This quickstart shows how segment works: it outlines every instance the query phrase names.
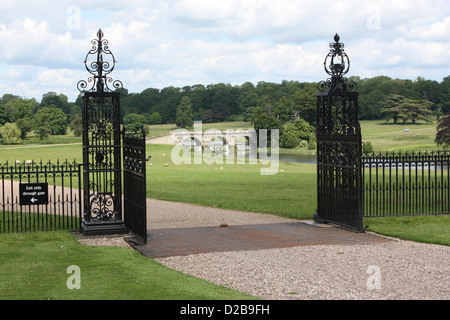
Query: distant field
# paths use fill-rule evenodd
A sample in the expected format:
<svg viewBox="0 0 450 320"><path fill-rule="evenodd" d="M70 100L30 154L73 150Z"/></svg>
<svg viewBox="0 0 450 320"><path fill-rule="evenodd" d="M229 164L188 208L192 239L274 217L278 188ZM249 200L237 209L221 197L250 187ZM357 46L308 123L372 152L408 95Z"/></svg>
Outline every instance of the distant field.
<svg viewBox="0 0 450 320"><path fill-rule="evenodd" d="M382 120L360 121L362 130L362 137L364 142L371 142L375 151L422 151L438 150L439 149L434 141L436 133L437 122L425 123L420 123L413 125L409 123L403 124L395 124ZM221 123L202 123L203 130L214 129L224 131L227 129L252 129L251 122L225 122ZM171 131L178 129L174 124L165 124L161 125L150 125L150 136L165 134ZM404 131L407 127L410 131ZM292 149L293 152L298 149Z"/></svg>
<svg viewBox="0 0 450 320"><path fill-rule="evenodd" d="M66 159L70 161L75 160L80 163L82 162L82 144L63 144L61 145L26 145L4 146L0 149L0 164L4 164L7 160L9 164L14 164L15 160L23 161L30 160L47 162L50 160L55 163L58 159L62 161Z"/></svg>
<svg viewBox="0 0 450 320"><path fill-rule="evenodd" d="M221 123L203 123L201 124L203 131L210 129L215 129L223 131L227 129L249 129L253 128L250 122L223 122ZM160 124L156 125L149 125L149 136L154 136L159 135L166 134L172 131L179 129L175 124ZM186 130L192 131L193 128Z"/></svg>
<svg viewBox="0 0 450 320"><path fill-rule="evenodd" d="M398 124L388 123L383 120L377 120L375 121L361 121L362 137L364 142L371 142L375 151L428 151L442 149L437 147L435 140L437 122L427 123L421 123L413 125L408 123L406 124ZM407 127L410 131L404 131Z"/></svg>

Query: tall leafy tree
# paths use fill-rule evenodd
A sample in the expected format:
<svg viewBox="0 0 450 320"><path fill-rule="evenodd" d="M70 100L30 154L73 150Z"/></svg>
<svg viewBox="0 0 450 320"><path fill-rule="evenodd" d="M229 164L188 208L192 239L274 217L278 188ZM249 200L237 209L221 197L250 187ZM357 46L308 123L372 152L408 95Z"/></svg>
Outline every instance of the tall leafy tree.
<svg viewBox="0 0 450 320"><path fill-rule="evenodd" d="M189 96L184 96L181 100L176 110L176 116L175 123L177 127L187 128L192 126L193 125L192 112L191 100Z"/></svg>
<svg viewBox="0 0 450 320"><path fill-rule="evenodd" d="M315 96L315 92L311 87L304 89L299 89L295 91L292 97L293 114L293 118L296 119L301 118L314 125L316 121L316 117L317 101Z"/></svg>
<svg viewBox="0 0 450 320"><path fill-rule="evenodd" d="M67 122L67 117L66 115L61 109L53 107L49 107L51 108L48 108L48 120L52 136L53 135L62 135L66 134L67 130L68 123Z"/></svg>
<svg viewBox="0 0 450 320"><path fill-rule="evenodd" d="M403 105L405 98L404 96L393 94L389 94L385 99L384 103L385 107L382 109L382 113L386 120L387 122L388 120L393 119L394 124L397 124L398 120L401 119L406 119L406 114L404 113L405 111Z"/></svg>
<svg viewBox="0 0 450 320"><path fill-rule="evenodd" d="M15 122L18 128L20 129L21 133L21 139L25 139L26 135L33 129L33 124L31 119L32 118L27 116L19 119Z"/></svg>
<svg viewBox="0 0 450 320"><path fill-rule="evenodd" d="M45 107L38 110L34 116L34 130L38 135L41 140L48 138L48 136L51 132L49 122L49 108Z"/></svg>
<svg viewBox="0 0 450 320"><path fill-rule="evenodd" d="M430 119L432 102L424 100L409 99L401 95L390 94L386 98L385 103L385 107L383 110L386 120L393 119L396 124L399 118L404 121L410 120L414 124L419 120L423 120L429 123Z"/></svg>
<svg viewBox="0 0 450 320"><path fill-rule="evenodd" d="M420 100L406 99L403 105L404 111L408 119L414 124L419 120L422 120L427 122L431 121L429 117L431 114L431 107L433 104L432 102L424 100Z"/></svg>
<svg viewBox="0 0 450 320"><path fill-rule="evenodd" d="M73 132L74 136L78 137L81 136L82 132L82 121L81 114L80 116L77 112L73 117L71 122L70 123L70 128Z"/></svg>
<svg viewBox="0 0 450 320"><path fill-rule="evenodd" d="M288 98L285 95L278 103L273 112L274 116L278 119L283 123L286 123L293 119L292 118L293 111Z"/></svg>

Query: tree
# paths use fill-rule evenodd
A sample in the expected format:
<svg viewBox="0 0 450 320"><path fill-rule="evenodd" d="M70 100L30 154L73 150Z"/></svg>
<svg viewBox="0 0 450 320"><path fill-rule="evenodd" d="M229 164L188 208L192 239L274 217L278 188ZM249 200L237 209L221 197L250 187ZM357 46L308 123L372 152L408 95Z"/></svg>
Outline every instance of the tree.
<svg viewBox="0 0 450 320"><path fill-rule="evenodd" d="M398 118L405 119L406 117L405 113L404 115L403 103L405 99L402 95L391 94L386 97L384 102L385 106L382 110L382 115L385 117L386 121L393 119L394 124L397 124Z"/></svg>
<svg viewBox="0 0 450 320"><path fill-rule="evenodd" d="M299 146L301 140L298 133L298 130L293 123L290 123L286 125L286 126L282 136L280 138L280 146L283 148L294 148L298 146Z"/></svg>
<svg viewBox="0 0 450 320"><path fill-rule="evenodd" d="M20 129L21 133L21 139L25 139L26 136L33 128L32 120L28 116L19 119L15 122L18 128Z"/></svg>
<svg viewBox="0 0 450 320"><path fill-rule="evenodd" d="M450 112L440 119L437 127L437 131L435 141L436 142L438 146L442 146L446 149L450 144Z"/></svg>
<svg viewBox="0 0 450 320"><path fill-rule="evenodd" d="M148 118L148 123L151 124L160 124L162 123L162 119L161 115L157 112L153 112Z"/></svg>
<svg viewBox="0 0 450 320"><path fill-rule="evenodd" d="M147 122L145 116L141 114L133 113L129 113L123 118L124 125L127 131L132 132L138 132L141 128L147 124Z"/></svg>
<svg viewBox="0 0 450 320"><path fill-rule="evenodd" d="M202 118L202 122L206 123L210 123L214 122L214 115L212 110L211 109L207 109L203 114Z"/></svg>
<svg viewBox="0 0 450 320"><path fill-rule="evenodd" d="M372 143L369 141L365 143L363 147L363 153L365 154L369 154L374 152L374 149Z"/></svg>
<svg viewBox="0 0 450 320"><path fill-rule="evenodd" d="M26 117L31 117L35 108L39 105L38 104L35 100L36 99L26 99L19 98L8 101L5 105L5 107L10 115L12 122L14 122L18 120L19 119Z"/></svg>
<svg viewBox="0 0 450 320"><path fill-rule="evenodd" d="M305 140L309 142L314 135L314 127L309 124L306 120L302 119L296 119L293 123L295 127L298 131L299 136L301 140Z"/></svg>
<svg viewBox="0 0 450 320"><path fill-rule="evenodd" d="M79 116L81 119L82 115L81 107L77 105L73 105L70 110L69 118L69 122L72 122L74 120L75 116Z"/></svg>
<svg viewBox="0 0 450 320"><path fill-rule="evenodd" d="M61 109L53 107L49 107L51 108L48 108L48 121L50 128L51 134L54 135L62 135L66 134L67 130L68 123L67 122L67 117L66 115Z"/></svg>
<svg viewBox="0 0 450 320"><path fill-rule="evenodd" d="M2 125L12 120L10 118L6 111L6 109L4 105L0 105L0 125Z"/></svg>
<svg viewBox="0 0 450 320"><path fill-rule="evenodd" d="M252 115L251 122L256 132L259 142L259 135L261 129L267 129L267 140L270 145L271 142L271 130L275 129L279 129L279 136L282 136L284 129L282 124L276 117L265 112L262 107L256 107Z"/></svg>
<svg viewBox="0 0 450 320"><path fill-rule="evenodd" d="M309 123L302 119L297 119L292 123L288 123L285 127L284 131L280 138L280 145L285 148L294 148L300 145L300 141L306 141L309 143L312 139L314 135L314 128Z"/></svg>
<svg viewBox="0 0 450 320"><path fill-rule="evenodd" d="M288 98L285 95L278 103L273 112L274 116L278 119L283 123L287 123L288 121L292 119L292 111L293 111L289 104Z"/></svg>
<svg viewBox="0 0 450 320"><path fill-rule="evenodd" d="M40 107L49 107L47 108L55 107L62 110L65 114L69 114L70 113L70 109L73 104L68 103L68 98L67 96L63 94L59 94L59 95L54 92L49 92L45 94L44 93L40 104Z"/></svg>
<svg viewBox="0 0 450 320"><path fill-rule="evenodd" d="M228 115L229 115L229 111L228 106L224 103L218 103L213 106L211 110L212 111L212 115L213 121L211 122L222 122L226 120Z"/></svg>
<svg viewBox="0 0 450 320"><path fill-rule="evenodd" d="M405 110L406 117L414 124L415 124L417 120L424 120L422 121L430 122L429 116L432 114L431 110L432 102L424 100L420 100L406 99L406 100L403 105L403 106Z"/></svg>
<svg viewBox="0 0 450 320"><path fill-rule="evenodd" d="M187 128L192 126L193 125L191 101L189 96L184 96L181 100L176 110L176 116L175 123L177 127Z"/></svg>
<svg viewBox="0 0 450 320"><path fill-rule="evenodd" d="M81 136L82 132L82 120L81 115L80 115L77 113L75 113L71 122L70 123L70 128L73 132L74 136L78 137Z"/></svg>
<svg viewBox="0 0 450 320"><path fill-rule="evenodd" d="M17 144L21 142L21 132L20 130L15 123L7 123L1 127L0 128L0 135L4 144Z"/></svg>
<svg viewBox="0 0 450 320"><path fill-rule="evenodd" d="M387 106L383 109L383 113L388 121L391 117L396 124L399 119L403 119L404 123L409 119L414 125L418 120L422 120L428 122L430 121L429 116L432 114L431 107L434 104L431 102L426 100L422 100L410 99L405 97L401 95L390 94L386 98L385 102Z"/></svg>
<svg viewBox="0 0 450 320"><path fill-rule="evenodd" d="M49 135L51 131L49 121L49 110L46 106L37 112L34 117L34 130L38 135L41 140L48 138L48 134Z"/></svg>
<svg viewBox="0 0 450 320"><path fill-rule="evenodd" d="M316 121L316 117L317 101L315 95L315 89L309 88L305 89L300 89L296 90L292 97L292 101L291 103L293 107L293 118L296 119L301 118L314 125Z"/></svg>

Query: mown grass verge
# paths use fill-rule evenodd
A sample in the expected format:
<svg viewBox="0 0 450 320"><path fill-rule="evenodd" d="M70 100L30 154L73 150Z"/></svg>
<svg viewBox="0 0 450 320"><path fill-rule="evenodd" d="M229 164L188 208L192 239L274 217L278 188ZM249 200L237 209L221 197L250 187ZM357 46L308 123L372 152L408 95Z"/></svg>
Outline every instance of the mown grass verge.
<svg viewBox="0 0 450 320"><path fill-rule="evenodd" d="M172 270L151 259L143 256L135 250L119 247L102 247L81 245L70 232L66 231L0 234L0 299L5 300L155 300L229 300L238 299L242 300L255 298L232 290L223 286L218 286L200 279ZM80 271L80 289L68 289L67 282L73 271L68 272L68 266L77 265Z"/></svg>

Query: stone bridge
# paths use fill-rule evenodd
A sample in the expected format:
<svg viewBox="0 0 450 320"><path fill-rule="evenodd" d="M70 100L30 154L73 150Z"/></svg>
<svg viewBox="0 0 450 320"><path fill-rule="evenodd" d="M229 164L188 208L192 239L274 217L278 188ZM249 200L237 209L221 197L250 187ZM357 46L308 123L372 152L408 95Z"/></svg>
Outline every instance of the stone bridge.
<svg viewBox="0 0 450 320"><path fill-rule="evenodd" d="M247 130L245 129L228 129L224 131L213 129L209 129L205 131L197 130L194 125L194 131L190 131L183 129L174 130L170 138L174 145L181 145L195 147L202 147L202 149L209 147L225 147L228 149L235 148L238 150L246 150L251 145L257 146L257 142L256 131L252 129Z"/></svg>

